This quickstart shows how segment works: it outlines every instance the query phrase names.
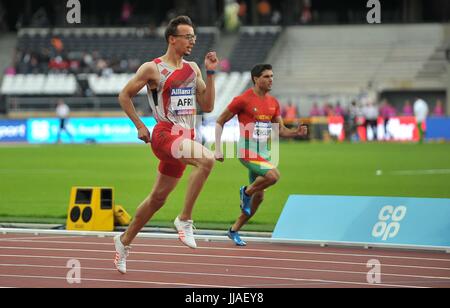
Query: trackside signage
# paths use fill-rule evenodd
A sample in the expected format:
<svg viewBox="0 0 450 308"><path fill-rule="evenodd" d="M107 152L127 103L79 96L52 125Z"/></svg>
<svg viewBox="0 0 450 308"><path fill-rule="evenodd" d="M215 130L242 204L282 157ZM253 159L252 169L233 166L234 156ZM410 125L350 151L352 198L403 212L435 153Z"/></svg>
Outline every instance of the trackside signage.
<svg viewBox="0 0 450 308"><path fill-rule="evenodd" d="M0 142L27 142L26 130L27 132L26 121L24 120L0 120Z"/></svg>
<svg viewBox="0 0 450 308"><path fill-rule="evenodd" d="M62 143L83 143L87 142L106 143L137 143L141 141L137 138L137 131L134 125L129 119L123 118L70 118L67 123L67 129L68 133L64 131L60 134ZM59 125L59 120L52 118L34 118L28 119L27 126L27 139L29 143L36 144L54 143L58 141L58 134L60 130ZM156 124L156 120L151 117L141 118L151 131Z"/></svg>
<svg viewBox="0 0 450 308"><path fill-rule="evenodd" d="M388 244L426 246L450 247L450 199L428 198L382 197L321 196L304 195L291 195L286 204L278 221L272 236L273 238L315 241L336 242Z"/></svg>

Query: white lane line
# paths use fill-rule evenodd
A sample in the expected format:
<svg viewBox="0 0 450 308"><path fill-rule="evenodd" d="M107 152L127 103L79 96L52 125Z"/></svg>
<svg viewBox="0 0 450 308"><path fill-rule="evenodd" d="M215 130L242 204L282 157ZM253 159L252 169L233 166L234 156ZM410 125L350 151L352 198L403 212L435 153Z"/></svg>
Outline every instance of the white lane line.
<svg viewBox="0 0 450 308"><path fill-rule="evenodd" d="M260 249L246 248L242 249L238 248L218 247L198 247L197 250L217 250L247 252L263 252L278 253L306 254L340 256L358 257L383 258L413 260L435 261L450 262L450 258L446 259L438 258L414 257L404 256L398 256L374 254L363 254L345 253L323 252L296 251L284 250ZM113 246L112 242L110 243L98 242L92 242L88 241L84 242L62 241L48 241L40 240L39 243L57 244L80 245L93 245L97 246L101 245L108 246ZM133 244L132 247L150 247L173 248L178 248L185 249L185 246L179 245L148 244ZM35 241L20 240L16 242L33 243ZM4 243L10 241L15 242L15 240L3 240Z"/></svg>
<svg viewBox="0 0 450 308"><path fill-rule="evenodd" d="M172 253L144 252L133 252L134 255L141 255L148 256L152 255L159 256L163 256L194 257L220 258L235 259L242 259L255 260L274 261L297 262L324 263L329 264L339 264L358 265L362 265L366 266L366 263L323 260L299 259L273 258L267 257L245 256L232 256L226 255L204 254L194 254ZM38 251L73 252L80 252L101 253L105 253L113 255L115 251L76 249L68 249L46 248L13 247L0 247L0 249L25 250ZM392 264L387 264L383 263L382 266L387 267L413 268L418 269L433 269L450 271L450 268L433 267L419 266L408 265Z"/></svg>
<svg viewBox="0 0 450 308"><path fill-rule="evenodd" d="M34 242L38 241L44 243L48 243L57 242L55 241L46 241L50 239L52 240L55 239L66 239L69 237L67 236L52 236L44 237L40 235L35 235L33 236L26 237L12 238L0 238L0 242L7 242L11 241L16 242L14 241L21 242ZM81 239L83 237L79 236L71 236L68 238L77 238ZM71 242L66 242L69 243Z"/></svg>
<svg viewBox="0 0 450 308"><path fill-rule="evenodd" d="M388 172L391 173L389 174L402 176L405 175L426 175L445 174L450 174L450 169L419 169L415 170L400 170Z"/></svg>
<svg viewBox="0 0 450 308"><path fill-rule="evenodd" d="M412 245L400 245L377 243L370 243L354 242L350 243L335 241L327 242L308 240L281 239L277 238L258 237L243 237L243 239L253 243L273 244L274 246L287 244L292 246L319 245L329 245L343 248L352 247L367 248L368 245L374 248L386 250L395 248L399 250L409 249L407 250L425 251L450 252L449 247ZM107 237L112 237L122 233L120 232L104 232L82 231L54 230L19 229L5 228L0 228L0 233L5 234L16 234L20 233L27 234L58 235L74 235L86 237L98 237L102 238ZM177 239L178 235L174 233L141 233L137 235L139 239L147 239L170 240ZM200 234L195 236L200 240L208 242L231 242L226 235L202 235Z"/></svg>
<svg viewBox="0 0 450 308"><path fill-rule="evenodd" d="M303 268L283 267L263 266L251 265L245 265L221 263L184 262L164 261L138 260L128 260L128 264L135 263L157 264L180 265L186 265L199 266L233 268L261 269L278 270L308 272L315 272L322 273L320 272L330 273L353 274L358 275L362 274L367 275L367 272L349 271L326 269L315 269ZM399 274L389 273L382 273L382 276L403 277L427 279L431 279L450 280L450 277L432 276ZM7 257L29 259L60 259L64 260L73 259L76 257L38 256L20 255L0 255L0 257ZM111 262L111 259L91 258L75 258L80 261L86 260L87 261Z"/></svg>
<svg viewBox="0 0 450 308"><path fill-rule="evenodd" d="M82 278L82 281L103 282L121 283L119 284L127 283L149 285L159 285L172 286L191 287L214 288L238 288L235 286L218 285L198 284L185 283L169 282L145 281L124 280L102 279ZM62 280L67 281L67 277L45 276L21 275L12 275L0 274L0 277L11 278L37 279L58 280ZM67 284L71 287L73 285Z"/></svg>
<svg viewBox="0 0 450 308"><path fill-rule="evenodd" d="M442 288L448 287L447 282L443 281L431 281L433 282L421 280L412 281L416 284L430 284L420 288L429 288L444 287ZM244 285L241 287L248 288L271 288L269 287L294 286L291 284L253 284L249 285ZM320 282L302 283L301 285L297 285L297 287L303 288L307 286L327 287L328 288L333 287L327 285L333 284L325 281ZM391 287L393 283L397 284L404 284L411 283L411 281L390 281ZM375 287L380 286L378 287L383 287L383 284L373 284L369 285Z"/></svg>
<svg viewBox="0 0 450 308"><path fill-rule="evenodd" d="M204 276L221 277L254 279L271 280L293 281L300 282L322 282L343 284L352 285L373 285L366 282L344 281L337 280L317 279L291 278L286 277L266 276L244 275L240 274L236 275L220 273L220 274L197 272L164 271L152 270L131 270L128 272L147 273L153 273L174 275L193 276ZM40 268L45 268L62 269L67 270L67 268L62 266L40 266L21 264L15 264L13 265L9 264L0 264L0 266L11 267L11 266L23 268L25 267ZM376 286L396 287L415 288L425 288L422 286L410 285L406 285L386 284L380 283ZM93 268L83 267L82 270L102 271L115 272L115 269L105 268ZM409 284L410 282L404 282Z"/></svg>

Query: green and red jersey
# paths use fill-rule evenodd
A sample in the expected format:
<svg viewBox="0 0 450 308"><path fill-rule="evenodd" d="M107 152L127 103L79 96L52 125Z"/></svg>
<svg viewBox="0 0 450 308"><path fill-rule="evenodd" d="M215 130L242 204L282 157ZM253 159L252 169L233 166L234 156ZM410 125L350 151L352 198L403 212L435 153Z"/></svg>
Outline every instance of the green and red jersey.
<svg viewBox="0 0 450 308"><path fill-rule="evenodd" d="M264 176L267 172L275 167L270 161L271 156L267 144L271 137L272 129L272 123L276 117L281 115L280 109L280 105L276 98L268 94L263 97L256 95L252 88L244 92L242 95L235 97L228 107L229 112L237 115L240 125L240 129L239 156L241 163L249 169L250 183L254 181L257 176Z"/></svg>
<svg viewBox="0 0 450 308"><path fill-rule="evenodd" d="M267 137L266 134L271 131L271 125L274 118L281 115L279 102L271 95L267 94L263 97L260 97L254 93L252 88L246 91L241 95L234 98L232 102L229 104L228 109L232 114L237 114L240 125L241 138L248 140L259 141L263 141Z"/></svg>

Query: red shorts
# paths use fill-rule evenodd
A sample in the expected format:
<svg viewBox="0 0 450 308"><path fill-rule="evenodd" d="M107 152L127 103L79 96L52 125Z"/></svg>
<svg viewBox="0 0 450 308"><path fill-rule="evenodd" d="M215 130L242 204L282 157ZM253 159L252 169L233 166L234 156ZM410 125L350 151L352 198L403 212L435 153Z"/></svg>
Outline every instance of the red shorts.
<svg viewBox="0 0 450 308"><path fill-rule="evenodd" d="M159 172L164 175L177 178L181 178L186 168L186 165L172 155L172 149L178 149L183 139L187 139L194 140L194 130L188 130L178 126L174 127L173 123L163 122L159 122L152 131L151 147L155 155L160 161L159 168Z"/></svg>

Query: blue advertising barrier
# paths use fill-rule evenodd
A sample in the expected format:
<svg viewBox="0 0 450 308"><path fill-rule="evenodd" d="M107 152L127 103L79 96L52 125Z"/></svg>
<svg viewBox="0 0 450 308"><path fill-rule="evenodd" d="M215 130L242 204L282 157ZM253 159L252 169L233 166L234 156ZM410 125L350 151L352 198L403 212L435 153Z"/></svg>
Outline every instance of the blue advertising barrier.
<svg viewBox="0 0 450 308"><path fill-rule="evenodd" d="M26 131L27 133L27 124L25 120L0 120L0 142L26 142L27 140Z"/></svg>
<svg viewBox="0 0 450 308"><path fill-rule="evenodd" d="M83 143L87 142L104 143L138 143L142 142L137 137L137 131L132 121L127 118L72 118L67 121L67 126L68 133L62 130L61 137L61 143ZM28 143L54 143L58 141L59 123L59 119L29 119L27 126ZM156 124L156 120L151 117L141 118L145 124L151 131Z"/></svg>
<svg viewBox="0 0 450 308"><path fill-rule="evenodd" d="M332 196L291 195L286 204L278 221L272 236L275 239L289 239L293 240L350 243L387 244L407 246L450 247L450 199L391 197L366 197Z"/></svg>
<svg viewBox="0 0 450 308"><path fill-rule="evenodd" d="M450 140L450 118L446 117L431 117L429 118L428 118L426 123L427 127L427 131L426 138L429 139L441 139Z"/></svg>

